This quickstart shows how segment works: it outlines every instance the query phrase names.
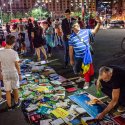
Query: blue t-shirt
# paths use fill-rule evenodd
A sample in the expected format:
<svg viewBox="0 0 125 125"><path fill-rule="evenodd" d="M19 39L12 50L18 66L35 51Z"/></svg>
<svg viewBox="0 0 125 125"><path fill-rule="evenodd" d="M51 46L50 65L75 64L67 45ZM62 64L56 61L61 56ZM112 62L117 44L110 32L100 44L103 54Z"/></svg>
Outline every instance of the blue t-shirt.
<svg viewBox="0 0 125 125"><path fill-rule="evenodd" d="M77 35L74 33L71 34L69 41L69 46L73 46L75 54L75 57L78 58L83 58L84 57L85 49L86 51L86 45L81 41L84 41L87 45L87 46L91 46L89 44L89 39L90 41L89 36L89 32L91 32L91 30L89 29L81 29L77 34ZM77 37L78 35L80 38L80 39Z"/></svg>

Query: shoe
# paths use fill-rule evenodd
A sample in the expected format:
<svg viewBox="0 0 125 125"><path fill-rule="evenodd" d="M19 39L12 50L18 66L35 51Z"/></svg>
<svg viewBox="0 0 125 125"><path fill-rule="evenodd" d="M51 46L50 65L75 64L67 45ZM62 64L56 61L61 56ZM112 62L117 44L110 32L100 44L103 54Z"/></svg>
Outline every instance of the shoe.
<svg viewBox="0 0 125 125"><path fill-rule="evenodd" d="M0 104L4 104L2 103L6 102L6 100L2 98L0 100Z"/></svg>
<svg viewBox="0 0 125 125"><path fill-rule="evenodd" d="M48 54L49 59L52 55L50 54Z"/></svg>
<svg viewBox="0 0 125 125"><path fill-rule="evenodd" d="M117 110L120 114L121 113L125 112L125 107L121 106L119 106Z"/></svg>
<svg viewBox="0 0 125 125"><path fill-rule="evenodd" d="M21 102L19 100L18 103L15 103L14 108L19 108L21 104Z"/></svg>
<svg viewBox="0 0 125 125"><path fill-rule="evenodd" d="M13 110L12 107L8 107L7 111L9 112Z"/></svg>
<svg viewBox="0 0 125 125"><path fill-rule="evenodd" d="M41 60L41 58L38 58L37 61L40 62Z"/></svg>
<svg viewBox="0 0 125 125"><path fill-rule="evenodd" d="M87 82L85 82L83 89L85 89L85 90L89 88L89 83Z"/></svg>
<svg viewBox="0 0 125 125"><path fill-rule="evenodd" d="M76 83L84 82L86 80L84 78L80 77L77 81L76 79Z"/></svg>

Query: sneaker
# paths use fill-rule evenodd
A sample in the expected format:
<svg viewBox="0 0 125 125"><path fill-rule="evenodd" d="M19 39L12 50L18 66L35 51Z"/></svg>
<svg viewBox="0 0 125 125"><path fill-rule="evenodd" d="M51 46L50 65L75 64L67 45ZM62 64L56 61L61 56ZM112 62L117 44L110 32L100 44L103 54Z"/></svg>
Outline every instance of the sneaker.
<svg viewBox="0 0 125 125"><path fill-rule="evenodd" d="M85 90L89 88L89 83L87 82L85 82L83 89L85 89Z"/></svg>
<svg viewBox="0 0 125 125"><path fill-rule="evenodd" d="M8 110L8 112L13 110L12 107L8 107L7 112Z"/></svg>
<svg viewBox="0 0 125 125"><path fill-rule="evenodd" d="M125 112L125 107L121 106L119 106L117 110L120 114L121 113Z"/></svg>
<svg viewBox="0 0 125 125"><path fill-rule="evenodd" d="M21 102L19 100L18 103L15 103L14 108L19 108L21 104Z"/></svg>
<svg viewBox="0 0 125 125"><path fill-rule="evenodd" d="M41 58L38 58L37 61L40 62L41 60Z"/></svg>
<svg viewBox="0 0 125 125"><path fill-rule="evenodd" d="M2 103L6 102L6 100L2 98L0 100L0 104L4 104Z"/></svg>
<svg viewBox="0 0 125 125"><path fill-rule="evenodd" d="M49 59L52 55L50 54L48 54Z"/></svg>
<svg viewBox="0 0 125 125"><path fill-rule="evenodd" d="M76 83L84 82L86 80L84 78L80 77L77 81L76 79Z"/></svg>

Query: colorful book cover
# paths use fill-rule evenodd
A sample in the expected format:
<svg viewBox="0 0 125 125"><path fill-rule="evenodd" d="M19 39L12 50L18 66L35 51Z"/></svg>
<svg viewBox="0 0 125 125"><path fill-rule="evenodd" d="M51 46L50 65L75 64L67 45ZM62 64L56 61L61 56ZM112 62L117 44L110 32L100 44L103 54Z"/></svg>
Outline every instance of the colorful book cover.
<svg viewBox="0 0 125 125"><path fill-rule="evenodd" d="M122 115L114 117L113 120L117 123L119 124L117 125L125 125L125 114L122 114Z"/></svg>
<svg viewBox="0 0 125 125"><path fill-rule="evenodd" d="M69 114L70 113L65 110L61 108L56 108L58 109L53 110L51 113L58 118L66 118Z"/></svg>
<svg viewBox="0 0 125 125"><path fill-rule="evenodd" d="M96 118L96 116L104 110L105 105L103 103L102 105L98 104L90 105L86 103L91 100L91 99L90 95L86 93L87 94L73 95L69 96L70 99L74 102L80 106L84 109L85 109L88 114L94 118Z"/></svg>

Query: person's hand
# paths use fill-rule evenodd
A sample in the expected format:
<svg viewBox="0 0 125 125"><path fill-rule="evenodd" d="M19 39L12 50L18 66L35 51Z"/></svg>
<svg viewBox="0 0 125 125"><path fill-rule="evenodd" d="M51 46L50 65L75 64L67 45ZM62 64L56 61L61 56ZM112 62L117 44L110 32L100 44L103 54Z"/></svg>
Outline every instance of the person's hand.
<svg viewBox="0 0 125 125"><path fill-rule="evenodd" d="M74 65L74 60L70 60L71 67L72 66Z"/></svg>
<svg viewBox="0 0 125 125"><path fill-rule="evenodd" d="M100 24L101 20L99 16L98 16L95 17L96 22L99 22Z"/></svg>
<svg viewBox="0 0 125 125"><path fill-rule="evenodd" d="M19 75L19 80L22 81L22 75Z"/></svg>
<svg viewBox="0 0 125 125"><path fill-rule="evenodd" d="M105 115L104 114L103 112L99 114L96 118L96 119L101 120L103 119Z"/></svg>

